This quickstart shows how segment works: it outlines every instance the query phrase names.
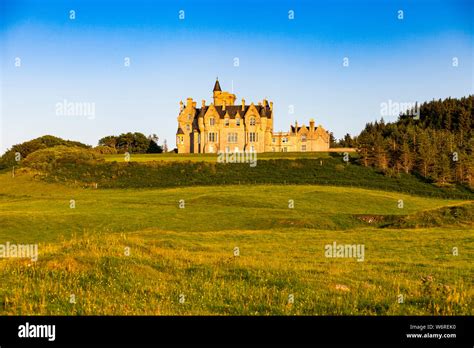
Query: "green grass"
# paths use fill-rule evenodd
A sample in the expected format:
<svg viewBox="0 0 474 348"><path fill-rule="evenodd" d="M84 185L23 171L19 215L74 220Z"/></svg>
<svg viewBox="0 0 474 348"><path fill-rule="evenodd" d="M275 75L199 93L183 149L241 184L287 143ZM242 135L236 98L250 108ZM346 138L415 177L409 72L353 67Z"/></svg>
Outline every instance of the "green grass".
<svg viewBox="0 0 474 348"><path fill-rule="evenodd" d="M19 173L14 179L8 174L0 174L0 243L39 243L39 258L36 263L23 259L0 259L2 282L0 289L0 315L47 314L120 315L158 314L189 315L197 314L240 315L409 315L473 315L473 285L474 227L472 221L440 227L414 228L379 228L358 219L359 215L417 216L418 220L431 211L471 205L467 200L423 197L371 189L309 185L237 185L180 187L174 188L88 189L34 180L30 174ZM324 246L335 241L342 244L365 244L365 261L359 263L354 259L333 259L324 257ZM69 208L70 198L76 201L76 209ZM404 304L397 303L398 294L404 295ZM239 247L240 256L233 257L234 247ZM71 293L76 296L76 304L69 303ZM185 209L178 208L179 200L185 200ZM459 256L453 256L452 247L459 248ZM294 304L288 304L289 294L294 294ZM294 209L288 208L289 200L294 200ZM180 294L185 295L185 303L179 303ZM130 256L125 256L125 248L130 248ZM398 208L399 200L403 200L403 209Z"/></svg>
<svg viewBox="0 0 474 348"><path fill-rule="evenodd" d="M44 246L38 263L12 261L2 262L3 284L1 295L3 302L2 314L69 314L94 315L99 314L130 315L145 314L168 315L216 314L221 315L369 315L472 314L472 267L473 241L463 230L422 229L415 233L388 230L383 232L367 229L337 233L333 231L290 229L280 230L198 232L193 234L153 230L125 235L102 235L86 236L50 246ZM364 243L366 248L366 260L362 262L344 259L328 259L323 256L323 245L335 241L342 243ZM461 246L461 255L456 257L451 255L452 245ZM237 246L240 250L240 257L234 257L232 249ZM294 305L287 304L289 294L294 294ZM399 294L405 296L403 305L396 302ZM69 304L70 294L75 294L76 304ZM130 247L130 256L123 255L126 247ZM185 295L185 303L179 303L180 294ZM430 275L431 281L422 281Z"/></svg>
<svg viewBox="0 0 474 348"><path fill-rule="evenodd" d="M301 185L250 185L172 188L168 189L112 189L108 190L82 189L32 181L29 175L17 175L14 179L6 174L0 176L3 186L0 190L0 210L3 224L0 236L4 235L14 240L53 241L64 235L69 236L87 231L104 232L129 232L158 227L163 230L195 232L238 229L257 230L298 227L316 229L341 230L367 225L353 216L370 214L381 215L407 215L422 210L434 209L449 205L461 204L466 201L419 197L399 193L353 188ZM179 200L184 200L185 208L179 209ZM70 208L70 199L75 200L75 209ZM290 199L294 202L295 209L288 208ZM399 208L399 200L403 200L403 208Z"/></svg>
<svg viewBox="0 0 474 348"><path fill-rule="evenodd" d="M402 173L397 177L389 177L377 172L370 168L344 162L341 156L336 155L327 158L315 159L306 158L296 159L269 159L257 162L256 166L252 167L247 163L218 163L189 161L167 162L113 162L91 163L59 163L42 174L41 178L48 182L54 182L65 183L72 186L93 187L97 184L99 189L124 188L164 188L194 186L265 184L283 185L287 184L345 186L402 192L412 194L435 197L469 199L474 199L474 192L466 187L455 185L447 187L439 187L419 179L415 176Z"/></svg>
<svg viewBox="0 0 474 348"><path fill-rule="evenodd" d="M173 153L151 154L132 154L130 156L130 161L135 162L149 162L153 161L162 162L179 162L183 161L202 162L217 162L217 154L181 154ZM327 152L274 152L269 152L265 153L258 153L257 156L258 160L279 159L291 159L306 158L319 159L328 158L332 155ZM106 161L111 162L115 161L118 162L125 162L125 154L115 154L113 155L105 155L104 157ZM350 154L352 157L356 156L355 152Z"/></svg>

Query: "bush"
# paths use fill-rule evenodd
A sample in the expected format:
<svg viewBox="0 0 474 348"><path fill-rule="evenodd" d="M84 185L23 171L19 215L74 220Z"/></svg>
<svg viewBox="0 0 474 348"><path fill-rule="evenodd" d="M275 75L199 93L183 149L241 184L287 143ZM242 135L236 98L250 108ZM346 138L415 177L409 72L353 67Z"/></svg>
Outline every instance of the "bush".
<svg viewBox="0 0 474 348"><path fill-rule="evenodd" d="M114 147L100 145L93 148L92 151L99 154L117 154L117 151Z"/></svg>
<svg viewBox="0 0 474 348"><path fill-rule="evenodd" d="M0 159L0 169L10 167L17 164L15 159L15 155L17 152L21 154L21 159L25 159L29 155L34 152L38 150L55 147L56 146L76 147L85 149L90 148L90 146L74 141L65 140L54 136L46 135L20 144L16 144L3 155Z"/></svg>
<svg viewBox="0 0 474 348"><path fill-rule="evenodd" d="M99 155L92 150L79 147L70 147L61 145L55 147L39 150L32 153L21 163L28 167L40 170L50 170L60 165L75 164L89 164L98 163Z"/></svg>

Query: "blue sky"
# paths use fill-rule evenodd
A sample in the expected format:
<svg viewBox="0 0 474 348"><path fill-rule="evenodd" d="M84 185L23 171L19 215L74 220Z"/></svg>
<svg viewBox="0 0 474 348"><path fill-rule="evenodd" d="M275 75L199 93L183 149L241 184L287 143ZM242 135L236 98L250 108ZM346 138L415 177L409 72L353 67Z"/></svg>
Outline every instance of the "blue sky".
<svg viewBox="0 0 474 348"><path fill-rule="evenodd" d="M368 1L186 1L84 1L13 1L5 0L0 4L1 90L2 109L0 152L17 143L46 134L77 140L93 145L103 136L130 131L139 131L148 134L155 133L171 147L175 145L176 120L179 101L192 96L200 106L201 98L210 101L216 75L224 90L233 90L238 99L257 102L265 98L274 101L274 131L287 130L296 119L301 124L313 119L341 138L345 133L358 134L365 124L381 117L381 103L390 101L402 103L473 94L473 1L374 0ZM57 115L56 104L64 101L95 104L95 117L80 115ZM124 66L124 57L130 57L130 67ZM76 19L69 19L70 9L75 11ZM349 66L343 67L344 57L349 58ZM294 11L294 20L287 18L290 10ZM398 19L398 10L403 10L403 20ZM234 58L239 58L239 67L234 66ZM385 116L385 120L395 120L396 116ZM184 11L184 21L179 18L180 10ZM453 67L453 58L457 58L458 66ZM16 66L17 58L21 58L21 66Z"/></svg>

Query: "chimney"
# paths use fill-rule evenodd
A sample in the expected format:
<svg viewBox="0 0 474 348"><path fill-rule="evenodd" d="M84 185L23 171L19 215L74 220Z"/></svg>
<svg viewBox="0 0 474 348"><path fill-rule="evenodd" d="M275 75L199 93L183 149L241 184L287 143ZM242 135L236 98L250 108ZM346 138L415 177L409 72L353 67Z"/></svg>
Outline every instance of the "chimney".
<svg viewBox="0 0 474 348"><path fill-rule="evenodd" d="M273 110L273 102L270 102L270 110Z"/></svg>
<svg viewBox="0 0 474 348"><path fill-rule="evenodd" d="M202 103L202 108L206 107L205 106L205 101L203 98Z"/></svg>
<svg viewBox="0 0 474 348"><path fill-rule="evenodd" d="M191 107L193 102L193 99L191 98L187 98L187 102L186 105L187 107Z"/></svg>
<svg viewBox="0 0 474 348"><path fill-rule="evenodd" d="M196 104L198 103L194 102L192 104L193 108L196 108Z"/></svg>
<svg viewBox="0 0 474 348"><path fill-rule="evenodd" d="M242 106L241 110L244 111L245 109L245 99L242 99Z"/></svg>
<svg viewBox="0 0 474 348"><path fill-rule="evenodd" d="M180 108L180 113L183 109L183 101L181 101L179 102Z"/></svg>
<svg viewBox="0 0 474 348"><path fill-rule="evenodd" d="M310 119L310 131L313 131L314 129L314 123L315 125L314 119Z"/></svg>
<svg viewBox="0 0 474 348"><path fill-rule="evenodd" d="M225 111L226 107L226 101L224 100L222 104L222 110Z"/></svg>
<svg viewBox="0 0 474 348"><path fill-rule="evenodd" d="M296 119L295 121L295 133L299 132L298 131L298 123Z"/></svg>

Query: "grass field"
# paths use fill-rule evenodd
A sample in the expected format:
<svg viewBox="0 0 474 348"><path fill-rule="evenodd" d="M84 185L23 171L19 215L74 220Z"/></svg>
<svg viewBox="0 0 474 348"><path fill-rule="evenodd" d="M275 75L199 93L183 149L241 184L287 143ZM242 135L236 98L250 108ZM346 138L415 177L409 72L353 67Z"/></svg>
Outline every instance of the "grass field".
<svg viewBox="0 0 474 348"><path fill-rule="evenodd" d="M135 154L131 153L129 160L135 162L148 162L152 161L175 162L187 161L198 162L217 162L217 154L181 154L173 153L151 154ZM330 158L332 154L334 157L337 152L330 153L326 152L308 152L304 153L298 152L275 152L277 153L268 152L266 153L258 153L257 156L258 160L281 159L291 159L304 158L319 159ZM104 155L105 160L111 162L113 161L122 162L126 159L124 154L115 154L113 155ZM356 153L350 153L350 156L355 157Z"/></svg>
<svg viewBox="0 0 474 348"><path fill-rule="evenodd" d="M394 192L345 187L306 185L232 185L139 189L85 189L35 180L28 174L19 174L13 179L10 174L0 174L0 243L39 243L39 257L37 262L26 259L0 259L2 282L0 289L0 314L76 314L93 315L97 314L134 315L142 314L295 315L361 314L366 315L425 314L472 315L474 292L473 285L474 223L425 228L385 228L360 220L358 216L414 216L449 206L469 206L469 200L422 197ZM363 262L348 258L326 258L323 247L334 242L341 244L361 244L365 246L365 258ZM459 248L459 255L453 255L453 247ZM75 209L70 208L71 200L75 201ZM71 295L75 296L75 303L70 303ZM233 255L237 246L240 256Z"/></svg>

